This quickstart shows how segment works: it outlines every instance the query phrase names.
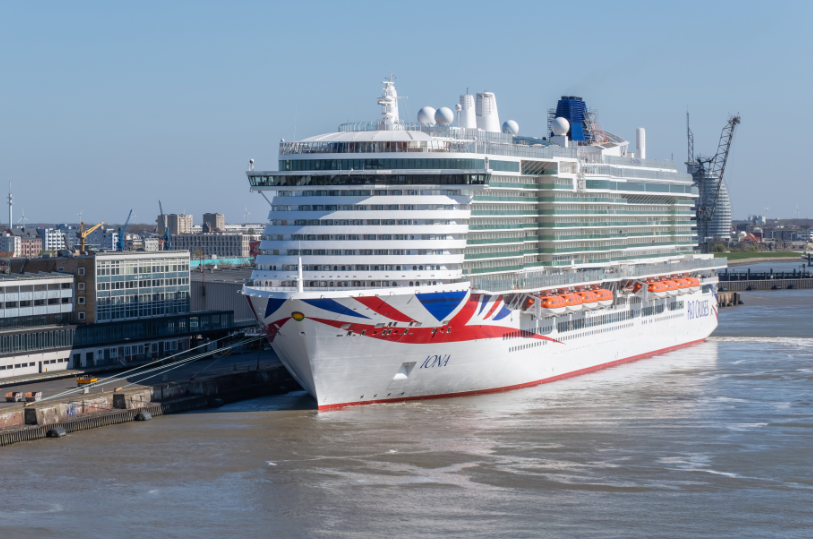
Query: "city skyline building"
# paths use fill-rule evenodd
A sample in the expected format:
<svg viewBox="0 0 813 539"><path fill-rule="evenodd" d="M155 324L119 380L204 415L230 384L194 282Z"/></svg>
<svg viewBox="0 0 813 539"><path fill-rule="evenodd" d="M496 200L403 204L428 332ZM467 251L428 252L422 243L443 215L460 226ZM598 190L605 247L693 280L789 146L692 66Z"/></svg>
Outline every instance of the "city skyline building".
<svg viewBox="0 0 813 539"><path fill-rule="evenodd" d="M177 249L184 249L189 251L194 254L198 252L203 255L214 255L220 257L234 257L245 258L250 256L250 245L251 237L246 234L206 233L199 234L188 234L174 235L172 238L173 247Z"/></svg>
<svg viewBox="0 0 813 539"><path fill-rule="evenodd" d="M224 214L216 213L203 213L203 225L208 224L213 229L221 231L225 230L225 218Z"/></svg>
<svg viewBox="0 0 813 539"><path fill-rule="evenodd" d="M707 209L714 206L714 214L710 221L699 220L697 224L698 232L698 238L701 243L709 238L716 239L731 238L732 216L732 207L726 183L723 179L721 184L719 176L715 176L709 170L704 170L704 181L700 183L700 192L696 202L696 209L702 208ZM687 172L694 176L699 173L696 162L687 163Z"/></svg>
<svg viewBox="0 0 813 539"><path fill-rule="evenodd" d="M193 223L192 215L188 214L163 214L163 220L160 214L156 219L156 223L158 224L157 231L159 234L163 234L166 229L171 235L192 233Z"/></svg>

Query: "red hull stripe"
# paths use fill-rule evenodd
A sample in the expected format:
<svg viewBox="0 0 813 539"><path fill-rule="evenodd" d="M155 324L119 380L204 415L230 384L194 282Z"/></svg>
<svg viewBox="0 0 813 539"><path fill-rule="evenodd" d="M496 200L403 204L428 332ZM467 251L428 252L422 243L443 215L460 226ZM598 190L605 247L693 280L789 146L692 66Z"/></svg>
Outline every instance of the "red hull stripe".
<svg viewBox="0 0 813 539"><path fill-rule="evenodd" d="M258 321L258 322L262 323L262 320L259 318L251 300L251 297L247 295L243 295L248 302L253 314Z"/></svg>
<svg viewBox="0 0 813 539"><path fill-rule="evenodd" d="M695 341L670 347L651 352L622 359L567 373L535 381L510 386L437 395L419 396L389 399L383 399L318 406L318 411L326 411L339 409L344 407L370 404L404 402L409 401L468 396L501 392L534 386L584 374L611 367L625 363L652 357L656 355L703 342L705 338Z"/></svg>
<svg viewBox="0 0 813 539"><path fill-rule="evenodd" d="M369 296L365 297L357 297L353 298L375 312L392 320L403 322L413 322L413 319L394 308L384 301L377 297L373 296Z"/></svg>
<svg viewBox="0 0 813 539"><path fill-rule="evenodd" d="M266 326L266 333L267 339L269 343L273 343L274 339L281 328L291 317L286 317L271 323Z"/></svg>
<svg viewBox="0 0 813 539"><path fill-rule="evenodd" d="M340 328L347 326L343 331L350 331L360 335L364 330L364 337L406 344L418 344L445 343L498 338L514 333L519 333L515 329L506 327L482 325L472 326L442 326L438 327L378 328L372 325L351 323L341 321L313 318L309 319L333 327ZM523 338L530 339L547 340L554 342L559 342L549 337L530 334Z"/></svg>

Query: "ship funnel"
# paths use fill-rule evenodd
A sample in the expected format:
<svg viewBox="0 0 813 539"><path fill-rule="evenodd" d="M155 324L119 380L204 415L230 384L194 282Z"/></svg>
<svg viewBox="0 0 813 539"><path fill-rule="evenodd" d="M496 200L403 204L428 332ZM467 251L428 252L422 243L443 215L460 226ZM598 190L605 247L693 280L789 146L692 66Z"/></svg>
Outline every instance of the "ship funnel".
<svg viewBox="0 0 813 539"><path fill-rule="evenodd" d="M475 103L474 96L468 94L460 96L458 120L458 127L462 128L475 129L477 128L477 122L475 112Z"/></svg>
<svg viewBox="0 0 813 539"><path fill-rule="evenodd" d="M477 128L483 131L501 133L501 128L497 108L495 93L485 91L476 94L476 120Z"/></svg>
<svg viewBox="0 0 813 539"><path fill-rule="evenodd" d="M645 128L636 128L636 157L642 159L646 159L646 143Z"/></svg>

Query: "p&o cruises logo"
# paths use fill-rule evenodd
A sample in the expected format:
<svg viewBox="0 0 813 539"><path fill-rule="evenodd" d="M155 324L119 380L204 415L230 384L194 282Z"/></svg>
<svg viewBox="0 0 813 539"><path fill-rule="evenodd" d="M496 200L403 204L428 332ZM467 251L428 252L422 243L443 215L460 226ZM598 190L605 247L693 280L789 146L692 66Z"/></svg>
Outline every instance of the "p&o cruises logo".
<svg viewBox="0 0 813 539"><path fill-rule="evenodd" d="M688 308L688 319L691 320L698 318L709 316L711 312L709 300L698 300L694 301L689 301L687 306Z"/></svg>

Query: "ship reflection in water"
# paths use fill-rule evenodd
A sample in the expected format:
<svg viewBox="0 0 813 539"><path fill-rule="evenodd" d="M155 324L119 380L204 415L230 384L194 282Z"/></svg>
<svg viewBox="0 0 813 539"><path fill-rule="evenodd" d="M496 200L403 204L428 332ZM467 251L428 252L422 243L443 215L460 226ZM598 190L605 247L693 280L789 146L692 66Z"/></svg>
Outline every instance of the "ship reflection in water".
<svg viewBox="0 0 813 539"><path fill-rule="evenodd" d="M133 423L85 432L58 440L4 447L0 471L8 490L23 489L26 495L4 497L0 527L7 537L36 527L38 535L108 537L112 531L126 529L130 535L220 536L279 537L590 537L809 537L813 491L810 388L813 342L806 324L813 309L813 291L745 293L745 306L721 312L718 332L705 343L644 360L558 382L499 394L351 408L318 413L314 401L302 392L230 405L214 411L168 416L146 424Z"/></svg>

